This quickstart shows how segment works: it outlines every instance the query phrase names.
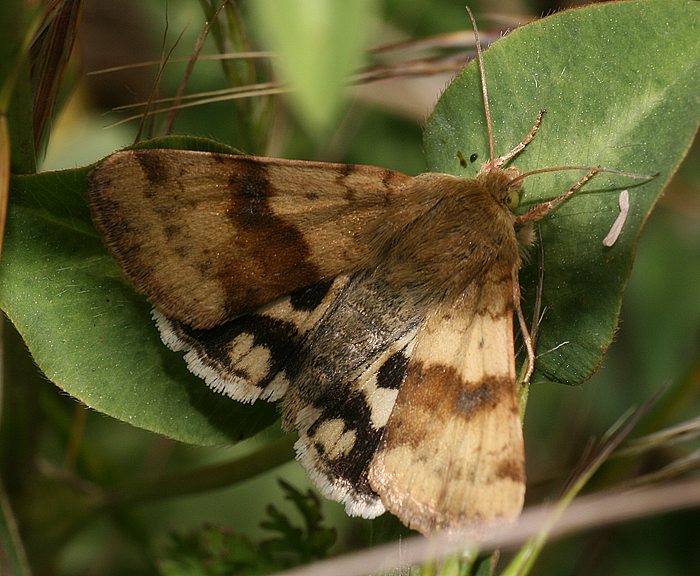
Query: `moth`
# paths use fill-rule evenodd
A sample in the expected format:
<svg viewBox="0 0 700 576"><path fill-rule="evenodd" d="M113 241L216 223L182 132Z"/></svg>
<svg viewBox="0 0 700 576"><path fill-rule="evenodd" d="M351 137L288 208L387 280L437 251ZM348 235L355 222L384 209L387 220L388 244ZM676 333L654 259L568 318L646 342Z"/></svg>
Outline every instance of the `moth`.
<svg viewBox="0 0 700 576"><path fill-rule="evenodd" d="M530 243L532 225L603 169L592 167L565 193L516 217L524 174L508 164L537 135L543 111L523 140L508 152L496 158L481 47L477 37L477 51L491 154L474 179L430 172L413 177L378 167L170 150L134 150L118 152L101 162L89 176L88 198L93 220L129 281L151 301L161 338L171 349L183 351L188 367L212 388L242 402L279 401L284 428L298 432L297 456L323 494L344 504L349 514L372 518L388 510L408 526L426 534L442 529L462 529L519 515L525 494L524 446L516 385L513 314L518 318L528 356L527 379L533 371L534 352L520 306L521 245Z"/></svg>

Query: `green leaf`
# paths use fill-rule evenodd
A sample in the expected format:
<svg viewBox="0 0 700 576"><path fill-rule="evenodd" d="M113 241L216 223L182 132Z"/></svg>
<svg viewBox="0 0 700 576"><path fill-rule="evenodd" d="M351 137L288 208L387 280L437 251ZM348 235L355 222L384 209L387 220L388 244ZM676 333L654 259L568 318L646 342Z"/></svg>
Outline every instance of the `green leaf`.
<svg viewBox="0 0 700 576"><path fill-rule="evenodd" d="M252 435L277 419L274 407L265 403L247 406L211 391L185 368L181 354L170 352L164 347L150 318L150 306L125 280L113 259L109 256L92 224L84 196L88 168L14 178L12 186L12 196L0 277L0 305L19 331L38 365L50 380L90 407L124 421L186 442L208 444L229 442ZM148 144L224 151L221 145L199 139L171 139Z"/></svg>
<svg viewBox="0 0 700 576"><path fill-rule="evenodd" d="M548 111L534 140L512 163L522 171L568 165L601 166L648 175L659 172L656 180L642 183L619 176L598 175L571 199L541 221L544 272L543 305L546 309L539 334L536 378L578 385L594 372L611 341L619 314L622 293L631 270L637 238L656 200L686 154L700 121L700 3L682 0L647 0L599 4L559 13L519 29L493 44L484 56L497 156L507 151L524 139L541 108ZM426 126L425 145L429 170L473 177L489 154L483 107L476 61L471 63L444 93ZM567 171L529 177L524 184L522 210L563 193L584 173ZM618 192L627 187L630 191L630 212L621 236L611 249L601 243L618 213ZM527 306L533 305L538 278L537 249L520 275ZM466 159L478 153L478 161L460 168L457 151Z"/></svg>
<svg viewBox="0 0 700 576"><path fill-rule="evenodd" d="M301 119L312 132L319 133L325 132L336 118L344 93L348 78L360 65L375 4L374 0L354 0L350 2L329 2L325 0L258 0L251 4L257 31L270 48L278 53L281 59L279 68L282 79L290 84L292 102Z"/></svg>

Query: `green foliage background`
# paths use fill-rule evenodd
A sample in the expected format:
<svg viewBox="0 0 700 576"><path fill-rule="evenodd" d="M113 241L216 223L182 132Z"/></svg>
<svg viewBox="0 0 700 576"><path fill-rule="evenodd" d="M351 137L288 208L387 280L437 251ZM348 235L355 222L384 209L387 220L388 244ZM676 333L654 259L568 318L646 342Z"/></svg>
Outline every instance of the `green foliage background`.
<svg viewBox="0 0 700 576"><path fill-rule="evenodd" d="M195 531L204 523L222 523L253 541L270 536L259 527L271 503L294 519L299 512L285 500L275 480L281 476L299 488L308 484L303 472L290 458L290 441L274 426L233 447L203 448L178 443L83 408L37 372L17 335L5 327L5 385L0 443L4 489L10 497L4 518L18 517L30 564L36 573L149 574L166 570L163 557L173 553L168 530ZM671 387L639 432L657 430L698 414L700 374L700 171L696 146L674 178L642 234L622 310L621 327L600 371L581 388L549 383L544 377L532 387L525 426L531 502L556 497L591 435L601 435L626 409L645 400L664 383ZM75 279L74 261L81 260L81 285L74 288L131 315L110 328L126 344L107 356L87 341L71 352L69 339L41 340L46 324L59 327L68 317L83 324L86 335L104 320L86 299L84 307L66 309L58 295L51 306L38 306L29 296L23 304L28 315L34 313L34 352L73 368L78 377L114 364L116 378L101 390L93 382L69 392L97 408L124 399L119 419L141 423L153 413L142 392L169 399L167 412L157 412L154 429L169 421L170 435L211 444L249 435L274 421L274 411L263 405L252 410L212 394L185 371L177 356L162 350L172 382L190 382L177 388L138 370L152 349L131 343L158 337L140 318L148 315L148 305L126 306L134 298L92 230L81 196L85 171L71 171L59 176L17 179L13 187L15 251L25 255L26 268L17 271L29 295ZM263 153L267 136L272 132L274 153L287 157L375 164L414 175L426 169L419 121L399 112L400 107L335 103L336 122L329 128L285 113L282 126L271 123L269 102L241 101L191 108L179 113L174 132L211 138L248 152ZM538 573L672 574L689 573L700 565L695 543L699 518L696 510L598 531L549 546L538 567ZM73 168L89 164L134 139L135 123L105 130L101 109L131 100L132 92L147 95L154 72L115 80L85 79L77 66L71 69L40 170ZM99 27L105 16L85 5L81 50L84 62L130 62L148 59L143 53L129 56L130 43L145 46L156 59L165 20L165 2L123 3L124 27L134 36L109 43ZM390 35L417 37L469 28L462 3L454 0L386 1L378 4L365 32L370 45L387 41ZM322 510L341 535L333 553L368 546L403 532L386 516L373 522L347 519L339 506L324 500ZM265 69L200 61L187 92L210 90L263 75ZM188 2L168 8L170 42L184 29L174 55L189 56L203 21L202 4ZM508 127L516 134L526 132L540 103L527 96L494 98L497 108L523 108L521 126ZM609 466L594 482L608 487L655 463L640 460ZM471 3L474 12L537 13L548 8L534 3ZM40 239L37 221L50 213L60 228L82 231L73 244L66 244L65 237ZM174 63L162 78L160 94L174 94L185 65ZM671 66L663 57L628 55L630 67ZM508 66L524 66L504 58L493 80L493 93L508 82ZM667 462L686 453L686 447L654 452L656 461ZM567 136L545 125L538 139L551 135L559 145ZM602 32L599 24L580 30L593 44ZM184 407L202 422L177 423ZM226 42L213 31L205 53ZM483 157L483 143L463 147ZM204 489L222 485L228 480L232 486L209 493ZM497 138L512 145L514 137L497 132ZM308 85L323 85L324 77L307 79ZM642 210L632 217L636 226L646 217ZM428 163L437 165L427 141ZM488 20L479 21L482 31L491 31ZM132 324L149 333L132 335ZM640 161L632 169L643 172L647 163ZM246 24L255 21L255 15L244 13ZM610 164L594 155L592 162ZM337 50L345 44L340 33ZM154 481L165 475L170 483Z"/></svg>

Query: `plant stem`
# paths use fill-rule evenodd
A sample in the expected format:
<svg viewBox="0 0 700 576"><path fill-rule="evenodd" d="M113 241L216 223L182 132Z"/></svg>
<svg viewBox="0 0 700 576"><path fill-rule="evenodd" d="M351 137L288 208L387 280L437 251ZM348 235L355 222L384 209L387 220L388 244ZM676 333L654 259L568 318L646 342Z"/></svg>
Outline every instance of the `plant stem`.
<svg viewBox="0 0 700 576"><path fill-rule="evenodd" d="M282 438L266 445L251 454L230 462L203 467L183 473L162 477L154 481L141 482L125 485L103 496L102 506L106 508L116 508L159 499L199 493L232 485L254 477L289 461L294 457L293 444L295 439L294 435L287 435Z"/></svg>

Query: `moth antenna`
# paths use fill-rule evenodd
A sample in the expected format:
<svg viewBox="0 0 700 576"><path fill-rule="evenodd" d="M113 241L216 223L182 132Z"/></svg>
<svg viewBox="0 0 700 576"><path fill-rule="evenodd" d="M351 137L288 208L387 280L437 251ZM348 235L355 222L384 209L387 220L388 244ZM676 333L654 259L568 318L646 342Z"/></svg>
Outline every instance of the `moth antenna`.
<svg viewBox="0 0 700 576"><path fill-rule="evenodd" d="M528 177L537 174L559 171L572 170L580 170L593 171L596 173L609 173L630 178L644 180L652 180L659 176L659 172L652 175L645 175L597 166L578 166L568 165L566 166L562 166L539 169L526 172L517 176L511 180L509 185L512 186L522 181Z"/></svg>
<svg viewBox="0 0 700 576"><path fill-rule="evenodd" d="M511 183L520 181L526 176L534 174L548 172L564 170L588 170L587 174L580 179L564 193L550 200L537 205L524 214L517 217L515 223L519 226L527 222L534 222L544 217L557 206L569 198L575 193L587 182L599 173L610 173L638 179L649 180L656 178L658 174L649 176L599 167L575 166L563 166L537 170L521 175L511 180Z"/></svg>
<svg viewBox="0 0 700 576"><path fill-rule="evenodd" d="M465 6L467 12L471 21L474 33L477 55L477 59L479 67L482 91L483 101L489 139L489 152L490 154L488 166L494 166L495 151L493 131L488 97L486 77L481 43L476 22L472 12L469 6Z"/></svg>

